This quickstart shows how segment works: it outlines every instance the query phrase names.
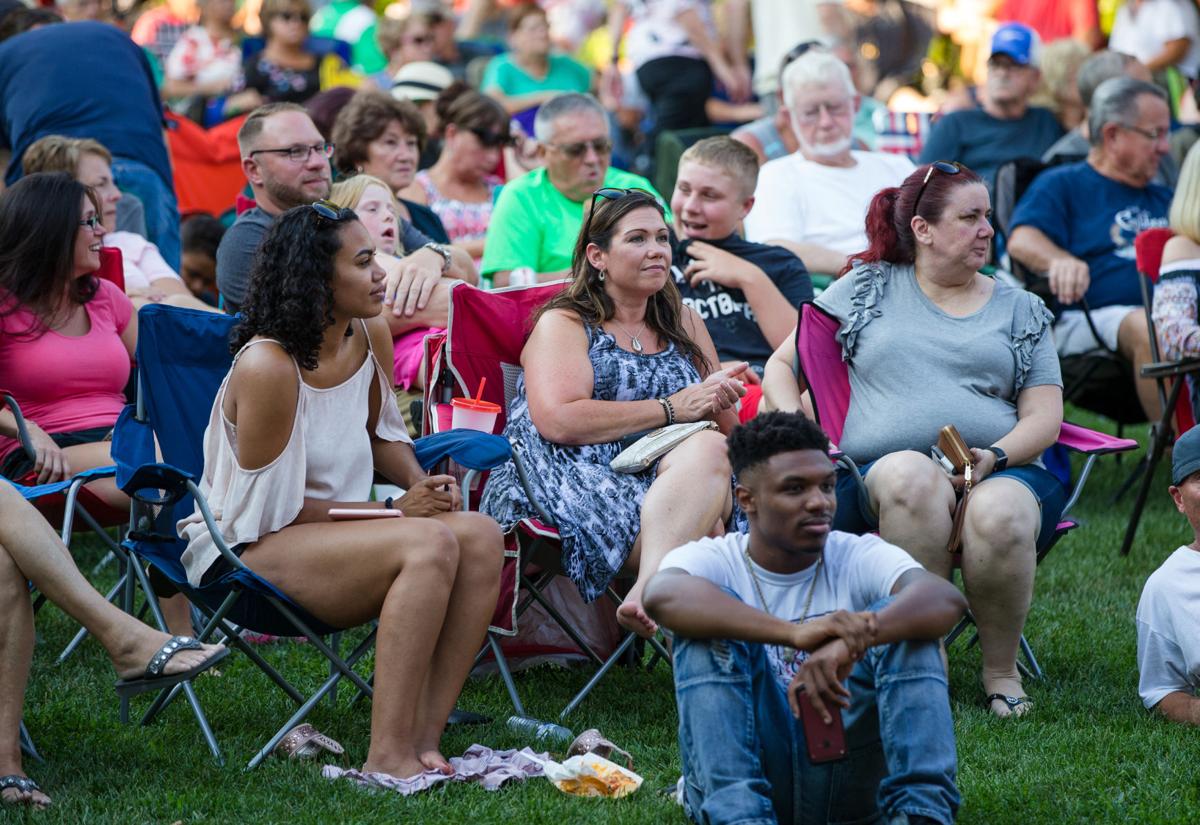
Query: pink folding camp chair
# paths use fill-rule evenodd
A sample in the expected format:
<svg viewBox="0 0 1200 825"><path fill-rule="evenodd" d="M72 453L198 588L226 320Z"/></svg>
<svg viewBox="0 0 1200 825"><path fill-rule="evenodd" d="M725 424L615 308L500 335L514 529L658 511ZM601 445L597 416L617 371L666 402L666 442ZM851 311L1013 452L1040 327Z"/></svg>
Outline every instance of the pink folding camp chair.
<svg viewBox="0 0 1200 825"><path fill-rule="evenodd" d="M851 396L848 366L843 360L841 346L836 336L841 323L812 302L802 304L797 334L798 380L808 389L817 421L836 447L840 443ZM1058 444L1086 456L1079 478L1065 505L1054 538L1038 555L1039 564L1058 540L1079 525L1068 514L1077 501L1098 456L1128 451L1138 447L1136 440L1115 437L1065 422L1060 429ZM1023 635L1019 645L1029 665L1017 662L1023 673L1034 678L1042 678L1043 672ZM855 476L862 491L865 484L849 456L839 455L836 461ZM950 644L974 621L969 613L947 637L946 644Z"/></svg>
<svg viewBox="0 0 1200 825"><path fill-rule="evenodd" d="M1152 363L1141 366L1142 377L1155 379L1162 413L1158 421L1152 423L1146 452L1126 486L1141 474L1141 482L1120 550L1122 557L1130 552L1151 487L1155 471L1168 446L1173 444L1176 435L1185 432L1195 424L1189 393L1185 391L1189 376L1200 372L1200 358L1189 358L1172 361L1162 361L1152 314L1152 291L1159 279L1164 246L1174 233L1170 228L1161 227L1144 230L1135 237L1136 261L1150 343Z"/></svg>
<svg viewBox="0 0 1200 825"><path fill-rule="evenodd" d="M520 356L537 310L564 287L565 280L532 286L483 291L459 282L451 286L449 319L445 334L426 338L425 364L426 386L422 428L424 434L450 429L452 397L474 397L485 378L483 398L501 407L493 432L503 432L506 413L521 369ZM517 579L521 597L516 600L512 623L536 601L588 659L599 669L560 714L560 719L570 715L610 669L628 653L638 637L628 632L607 659L587 642L578 628L546 597L544 590L561 574L559 537L550 517L525 484L525 492L541 517L523 520L514 530L515 550L518 554ZM463 482L464 495L477 502L485 478L472 490L475 479L469 476ZM513 460L523 485L526 478L518 444L513 443ZM669 654L656 638L649 641L657 655L670 662ZM489 646L503 672L504 652L497 643ZM618 605L621 598L609 587L608 596Z"/></svg>

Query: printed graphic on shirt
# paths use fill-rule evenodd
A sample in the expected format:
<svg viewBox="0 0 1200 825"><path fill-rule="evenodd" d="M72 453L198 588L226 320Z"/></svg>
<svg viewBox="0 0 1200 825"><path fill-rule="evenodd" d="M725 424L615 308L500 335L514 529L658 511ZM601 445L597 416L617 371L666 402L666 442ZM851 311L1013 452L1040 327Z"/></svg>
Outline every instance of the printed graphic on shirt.
<svg viewBox="0 0 1200 825"><path fill-rule="evenodd" d="M1115 214L1113 223L1110 229L1110 236L1115 246L1114 255L1133 262L1136 258L1134 240L1138 233L1149 228L1166 227L1169 220L1165 217L1155 217L1147 210L1139 206L1134 206L1119 211Z"/></svg>
<svg viewBox="0 0 1200 825"><path fill-rule="evenodd" d="M768 660L772 673L780 685L786 690L802 664L810 655L808 651L795 650L787 646L773 645L766 645ZM805 618L794 618L787 620L795 625L813 621L827 615L830 611L825 611L811 614Z"/></svg>
<svg viewBox="0 0 1200 825"><path fill-rule="evenodd" d="M725 288L710 281L705 281L689 286L683 274L677 266L672 266L672 272L677 283L686 294L682 297L683 303L691 308L703 321L707 322L733 316L738 316L754 322L755 316L749 302L744 300L736 301Z"/></svg>

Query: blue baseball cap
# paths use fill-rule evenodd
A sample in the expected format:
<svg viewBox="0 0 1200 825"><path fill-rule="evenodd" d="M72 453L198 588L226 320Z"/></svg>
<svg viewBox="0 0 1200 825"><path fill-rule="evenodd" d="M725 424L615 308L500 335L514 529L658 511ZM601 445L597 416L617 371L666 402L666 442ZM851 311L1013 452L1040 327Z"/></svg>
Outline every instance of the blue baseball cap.
<svg viewBox="0 0 1200 825"><path fill-rule="evenodd" d="M1020 65L1037 67L1040 47L1040 40L1034 30L1020 23L1010 22L1002 25L997 29L991 40L991 54L1005 54Z"/></svg>
<svg viewBox="0 0 1200 825"><path fill-rule="evenodd" d="M1187 477L1200 470L1200 426L1194 426L1176 440L1173 450L1172 484L1178 487Z"/></svg>

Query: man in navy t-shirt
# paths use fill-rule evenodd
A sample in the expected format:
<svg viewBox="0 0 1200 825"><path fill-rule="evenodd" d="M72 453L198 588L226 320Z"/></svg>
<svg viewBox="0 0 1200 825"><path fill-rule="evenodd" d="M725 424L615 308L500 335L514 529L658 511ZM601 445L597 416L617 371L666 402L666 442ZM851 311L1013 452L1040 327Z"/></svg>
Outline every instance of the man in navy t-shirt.
<svg viewBox="0 0 1200 825"><path fill-rule="evenodd" d="M1168 188L1151 183L1168 148L1169 110L1165 93L1158 86L1128 77L1116 77L1102 83L1094 95L1089 121L1091 148L1086 161L1053 168L1039 175L1022 197L1012 217L1013 229L1008 249L1014 259L1035 272L1047 275L1056 303L1055 341L1061 358L1097 349L1100 344L1123 355L1135 369L1152 360L1135 259L1134 237L1145 228L1166 226L1172 194ZM1144 411L1154 420L1159 412L1154 381L1138 380L1138 394ZM1082 311L1085 301L1092 323Z"/></svg>
<svg viewBox="0 0 1200 825"><path fill-rule="evenodd" d="M986 87L978 108L952 112L936 120L921 151L919 163L924 164L938 160L957 161L969 167L991 184L996 170L1003 163L1020 158L1038 158L1063 135L1063 129L1049 110L1027 104L1039 84L1038 55L1040 45L1036 32L1019 23L1007 23L998 28L992 40Z"/></svg>
<svg viewBox="0 0 1200 825"><path fill-rule="evenodd" d="M116 27L102 23L84 21L46 26L20 34L0 43L0 155L11 153L4 181L12 185L21 175L20 159L33 141L50 134L96 139L113 153L113 171L120 189L137 195L145 205L148 235L174 270L180 267L178 213L169 158L163 135L162 106L149 64L141 49Z"/></svg>
<svg viewBox="0 0 1200 825"><path fill-rule="evenodd" d="M671 206L679 241L675 250L672 272L685 304L702 319L723 365L745 361L750 363L751 388L742 400L741 415L743 422L753 416L762 393L756 379L760 378L766 361L778 346L789 339L797 321L797 306L813 296L811 280L803 263L794 253L782 247L748 242L735 233L739 224L752 208L758 173L757 157L748 146L722 135L701 140L685 151L680 160Z"/></svg>

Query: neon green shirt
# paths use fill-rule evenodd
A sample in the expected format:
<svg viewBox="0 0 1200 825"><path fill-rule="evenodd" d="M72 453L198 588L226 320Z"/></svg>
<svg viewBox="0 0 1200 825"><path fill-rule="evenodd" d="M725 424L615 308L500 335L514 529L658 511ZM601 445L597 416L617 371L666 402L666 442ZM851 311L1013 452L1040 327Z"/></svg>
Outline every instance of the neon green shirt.
<svg viewBox="0 0 1200 825"><path fill-rule="evenodd" d="M363 5L357 0L333 0L335 1L317 11L309 27L313 35L338 39L349 43L352 48L352 62L355 68L367 74L378 73L386 68L387 60L380 50L376 39L377 17L372 7Z"/></svg>
<svg viewBox="0 0 1200 825"><path fill-rule="evenodd" d="M582 226L585 204L569 200L552 185L544 167L530 172L505 184L499 192L488 229L486 243L480 270L483 275L527 266L540 274L570 269L574 246ZM602 186L618 188L639 188L653 192L666 209L667 203L646 178L610 167L605 174ZM672 221L668 208L667 221Z"/></svg>

